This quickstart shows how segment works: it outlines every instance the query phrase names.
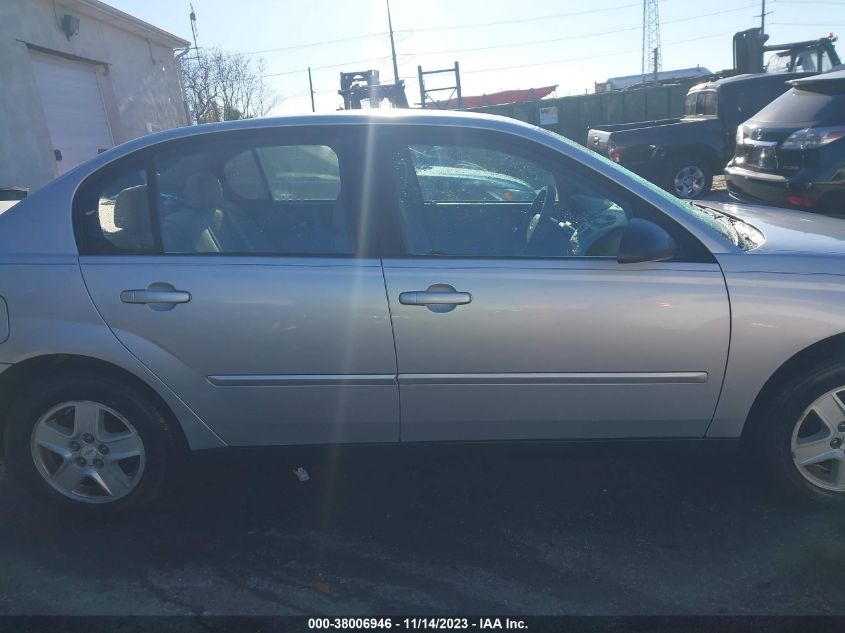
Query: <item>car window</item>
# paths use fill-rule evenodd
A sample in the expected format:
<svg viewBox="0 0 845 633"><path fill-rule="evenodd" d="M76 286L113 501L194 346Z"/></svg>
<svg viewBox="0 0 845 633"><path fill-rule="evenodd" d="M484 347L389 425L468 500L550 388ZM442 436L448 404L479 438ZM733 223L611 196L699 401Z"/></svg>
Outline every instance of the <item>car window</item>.
<svg viewBox="0 0 845 633"><path fill-rule="evenodd" d="M717 91L704 91L701 95L699 114L706 116L717 116Z"/></svg>
<svg viewBox="0 0 845 633"><path fill-rule="evenodd" d="M701 90L688 94L685 99L684 112L685 116L717 116L717 94L715 90Z"/></svg>
<svg viewBox="0 0 845 633"><path fill-rule="evenodd" d="M244 199L252 200L269 199L268 187L261 171L255 149L249 149L237 154L226 162L223 167L225 179L234 193Z"/></svg>
<svg viewBox="0 0 845 633"><path fill-rule="evenodd" d="M771 73L789 72L791 63L791 53L777 53L770 56L766 65L766 72Z"/></svg>
<svg viewBox="0 0 845 633"><path fill-rule="evenodd" d="M336 150L324 145L259 145L251 147L228 141L220 141L189 150L178 149L162 152L154 160L159 196L158 203L162 245L165 253L241 253L323 255L351 254L353 250L351 226L352 208L341 196L340 164Z"/></svg>
<svg viewBox="0 0 845 633"><path fill-rule="evenodd" d="M330 147L318 145L299 145L295 146L273 146L252 148L235 155L224 164L224 173L227 183L235 194L246 199L254 200L271 198L277 200L335 200L340 193L340 181L338 157Z"/></svg>
<svg viewBox="0 0 845 633"><path fill-rule="evenodd" d="M148 185L144 167L134 166L123 169L109 169L88 179L80 188L74 202L76 216L78 220L78 235L82 254L112 254L149 252L154 249L155 243L150 217Z"/></svg>
<svg viewBox="0 0 845 633"><path fill-rule="evenodd" d="M821 92L792 88L762 109L752 118L758 122L767 122L789 124L835 124L841 120L841 113L845 107L845 94L825 94Z"/></svg>
<svg viewBox="0 0 845 633"><path fill-rule="evenodd" d="M600 180L565 168L555 162L529 158L520 153L482 145L446 143L438 145L403 145L391 156L395 186L399 224L405 252L417 256L500 257L523 257L616 256L622 231L627 223L630 205L601 184Z"/></svg>
<svg viewBox="0 0 845 633"><path fill-rule="evenodd" d="M332 148L324 145L298 145L294 146L270 146L257 148L256 152L263 172L266 176L272 197L277 200L335 200L340 193L340 180L338 156Z"/></svg>
<svg viewBox="0 0 845 633"><path fill-rule="evenodd" d="M532 162L517 156L493 150L459 146L444 146L416 145L409 148L423 198L428 202L447 201L459 202L484 201L519 202L532 201L540 187L554 182L552 175Z"/></svg>

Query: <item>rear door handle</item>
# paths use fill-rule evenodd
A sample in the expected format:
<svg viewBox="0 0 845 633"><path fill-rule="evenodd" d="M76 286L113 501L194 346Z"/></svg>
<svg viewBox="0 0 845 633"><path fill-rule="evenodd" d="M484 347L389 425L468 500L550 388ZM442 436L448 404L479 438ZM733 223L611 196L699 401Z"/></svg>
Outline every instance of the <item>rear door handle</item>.
<svg viewBox="0 0 845 633"><path fill-rule="evenodd" d="M191 296L189 292L176 290L151 290L137 289L135 290L125 290L121 292L120 297L121 301L125 303L136 304L151 304L155 303L166 304L173 304L186 303L191 300Z"/></svg>
<svg viewBox="0 0 845 633"><path fill-rule="evenodd" d="M177 304L188 303L191 299L191 294L186 291L178 290L169 283L161 282L156 282L148 285L147 289L135 289L125 290L120 293L120 298L122 302L130 304L147 304L149 308L155 311L166 311L174 309Z"/></svg>
<svg viewBox="0 0 845 633"><path fill-rule="evenodd" d="M435 284L423 291L409 291L400 293L399 301L402 305L425 306L431 311L440 313L452 311L456 306L470 304L473 296L467 292L459 292L449 284Z"/></svg>
<svg viewBox="0 0 845 633"><path fill-rule="evenodd" d="M414 291L402 292L399 296L400 303L404 305L416 305L420 306L435 305L463 305L468 304L472 301L472 297L470 293L462 292Z"/></svg>

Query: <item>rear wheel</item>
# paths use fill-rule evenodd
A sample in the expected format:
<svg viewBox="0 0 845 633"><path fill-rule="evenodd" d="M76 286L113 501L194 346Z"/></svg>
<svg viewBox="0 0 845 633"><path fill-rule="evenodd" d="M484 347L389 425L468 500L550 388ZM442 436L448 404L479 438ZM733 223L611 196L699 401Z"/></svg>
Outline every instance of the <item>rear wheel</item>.
<svg viewBox="0 0 845 633"><path fill-rule="evenodd" d="M767 419L760 422L755 438L764 450L762 455L770 475L783 491L793 497L816 500L845 500L845 364L831 363L800 376L785 388L768 409Z"/></svg>
<svg viewBox="0 0 845 633"><path fill-rule="evenodd" d="M152 501L160 490L174 457L172 437L164 419L148 397L121 382L95 374L66 374L52 377L32 386L20 395L9 410L5 439L8 473L35 496L85 514L113 514L138 510Z"/></svg>
<svg viewBox="0 0 845 633"><path fill-rule="evenodd" d="M713 177L708 161L693 155L683 155L669 160L665 175L664 188L678 197L684 199L696 199L711 192Z"/></svg>

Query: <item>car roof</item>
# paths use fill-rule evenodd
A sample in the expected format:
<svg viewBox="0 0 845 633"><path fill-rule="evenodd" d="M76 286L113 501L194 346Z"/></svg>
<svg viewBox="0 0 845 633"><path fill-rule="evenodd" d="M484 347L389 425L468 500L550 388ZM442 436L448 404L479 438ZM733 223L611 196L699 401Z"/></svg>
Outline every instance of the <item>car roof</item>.
<svg viewBox="0 0 845 633"><path fill-rule="evenodd" d="M815 88L824 88L825 90L834 89L845 89L845 70L836 70L807 77L793 80L788 83L799 89L812 91Z"/></svg>
<svg viewBox="0 0 845 633"><path fill-rule="evenodd" d="M535 127L517 120L489 114L452 111L440 111L400 109L374 109L341 111L330 113L306 113L281 116L246 119L180 127L148 135L108 150L105 154L122 147L131 147L130 151L165 141L217 133L224 131L247 130L277 127L323 125L362 125L373 124L434 125L472 127L503 130L512 127Z"/></svg>

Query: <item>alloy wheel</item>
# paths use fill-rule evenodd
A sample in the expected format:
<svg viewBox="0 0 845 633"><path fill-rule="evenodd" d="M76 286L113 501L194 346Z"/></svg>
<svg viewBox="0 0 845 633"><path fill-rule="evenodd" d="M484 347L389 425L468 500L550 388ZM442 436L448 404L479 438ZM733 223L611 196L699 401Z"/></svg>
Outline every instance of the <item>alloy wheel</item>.
<svg viewBox="0 0 845 633"><path fill-rule="evenodd" d="M830 491L845 492L845 387L839 387L822 395L811 404L796 423L791 440L791 454L796 467L803 477L816 486Z"/></svg>
<svg viewBox="0 0 845 633"><path fill-rule="evenodd" d="M30 442L32 459L39 473L49 485L63 495L74 500L90 503L104 503L116 501L130 493L138 484L144 471L145 459L144 445L138 432L127 419L106 405L90 401L73 401L56 405L40 417L33 428Z"/></svg>
<svg viewBox="0 0 845 633"><path fill-rule="evenodd" d="M674 177L673 190L676 195L681 198L693 198L699 195L704 190L705 177L704 172L698 167L693 165L680 168Z"/></svg>

